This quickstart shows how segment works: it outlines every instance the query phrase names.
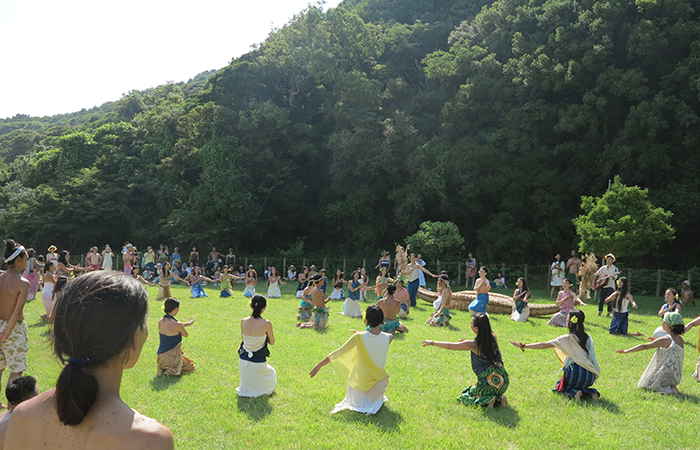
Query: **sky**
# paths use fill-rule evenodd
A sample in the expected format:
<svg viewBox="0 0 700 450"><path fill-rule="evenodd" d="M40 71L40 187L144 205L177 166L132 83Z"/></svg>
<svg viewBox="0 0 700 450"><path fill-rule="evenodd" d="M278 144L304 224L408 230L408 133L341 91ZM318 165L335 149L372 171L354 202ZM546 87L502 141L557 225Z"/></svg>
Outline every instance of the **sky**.
<svg viewBox="0 0 700 450"><path fill-rule="evenodd" d="M222 68L238 57L250 51L252 46L263 42L273 29L281 27L313 2L309 0L90 0L0 0L0 119L22 114L41 116L74 112L117 100L132 90L142 90L167 83L185 81L204 71ZM324 8L335 7L341 0L326 0Z"/></svg>

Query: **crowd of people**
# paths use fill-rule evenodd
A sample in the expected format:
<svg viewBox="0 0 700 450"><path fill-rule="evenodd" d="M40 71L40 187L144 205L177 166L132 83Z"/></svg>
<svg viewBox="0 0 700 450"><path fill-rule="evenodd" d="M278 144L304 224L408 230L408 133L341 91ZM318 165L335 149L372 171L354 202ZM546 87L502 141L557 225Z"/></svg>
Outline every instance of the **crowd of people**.
<svg viewBox="0 0 700 450"><path fill-rule="evenodd" d="M158 286L164 314L158 323L157 375L178 376L196 371L195 363L183 353L182 341L195 321L179 322L180 301L172 296L169 286L173 280L190 284L193 298L203 294L201 282L220 283L222 297L233 295L231 282L245 282L244 296L250 297L251 316L241 320L238 396L257 397L274 393L278 372L266 362L275 341L272 322L263 318L268 298L255 292L257 273L253 267L232 274L225 263L217 276L202 275L195 247L189 256L193 270L183 278L172 269L173 257L163 245L157 253L148 247L142 269L155 272L155 277L142 276L132 244L125 244L124 273L113 270L114 256L108 246L101 254L93 247L84 266L71 266L68 253L52 246L44 259L12 240L6 240L4 256L8 270L0 275L0 378L5 368L11 370L6 392L10 410L0 417L0 434L8 448L42 448L60 429L67 448L89 440L111 442L117 435L125 448L173 448L173 434L164 426L127 408L118 394L123 372L136 364L147 337L148 294L143 284ZM395 333L409 331L401 322L416 305L416 291L427 275L437 279L437 297L427 323L432 326L450 326L453 295L449 273L432 274L418 255L411 254L404 276L389 277L390 257L384 252L376 267L379 271L373 286L365 269L354 270L347 282L339 269L329 283L324 269L317 271L315 266L303 267L298 276L293 265L284 278L272 266L265 271L269 297L280 297L280 284L298 280L297 297L302 300L297 313L297 328L322 329L328 325L330 300L343 300L341 315L364 318L365 330L355 330L346 343L318 363L309 373L312 378L329 363L347 387L346 396L331 412L347 409L373 415L382 407L389 378L385 369L388 352ZM547 324L567 328L567 334L543 343L510 342L521 350L554 348L565 373L553 388L571 399L600 398L600 394L593 386L601 373L591 336L585 332L585 315L577 306L583 306L566 271L581 265L575 262L552 268L552 279L562 283L555 302L560 308ZM475 298L468 306L474 339L451 342L424 340L421 345L469 352L476 382L457 396L461 403L486 407L508 406L509 376L487 311L491 287L486 266L471 274ZM623 354L656 349L637 386L666 394L675 394L681 379L684 351L683 333L700 324L700 316L685 325L680 312L683 305L675 289L668 289L659 315L662 323L648 343L616 351ZM54 322L52 341L55 355L64 366L54 389L38 394L35 380L21 375L27 370L28 332L23 313L25 302L38 292L41 270L43 274L42 300L46 308L44 319ZM637 308L627 281L614 266L614 255L606 255L607 264L598 271L604 286L598 315L608 303L612 317L609 332L616 335L642 334L628 332L628 307ZM514 293L511 320L528 321L530 294L525 278L519 278ZM378 301L362 310L360 304L372 290ZM693 377L700 382L700 358ZM91 427L79 426L90 419Z"/></svg>

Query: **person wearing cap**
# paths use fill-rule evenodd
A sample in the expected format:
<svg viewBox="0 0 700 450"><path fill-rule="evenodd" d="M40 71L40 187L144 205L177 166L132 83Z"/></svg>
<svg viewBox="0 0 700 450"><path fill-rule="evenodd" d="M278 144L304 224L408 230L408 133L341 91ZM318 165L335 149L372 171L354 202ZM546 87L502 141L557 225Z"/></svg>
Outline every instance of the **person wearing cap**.
<svg viewBox="0 0 700 450"><path fill-rule="evenodd" d="M602 288L599 303L598 316L601 316L606 299L615 292L617 275L620 273L618 268L614 265L615 257L612 253L605 255L606 265L600 268L595 274L596 278L601 277L606 280L606 281ZM607 313L607 317L610 317L612 313L613 304L608 302Z"/></svg>
<svg viewBox="0 0 700 450"><path fill-rule="evenodd" d="M679 393L677 386L681 382L683 366L684 350L684 343L682 335L686 332L682 316L676 312L667 312L664 316L662 325L667 334L650 342L638 345L629 349L619 349L617 353L626 354L655 348L656 350L649 364L637 384L638 388L646 389L664 394L675 394Z"/></svg>

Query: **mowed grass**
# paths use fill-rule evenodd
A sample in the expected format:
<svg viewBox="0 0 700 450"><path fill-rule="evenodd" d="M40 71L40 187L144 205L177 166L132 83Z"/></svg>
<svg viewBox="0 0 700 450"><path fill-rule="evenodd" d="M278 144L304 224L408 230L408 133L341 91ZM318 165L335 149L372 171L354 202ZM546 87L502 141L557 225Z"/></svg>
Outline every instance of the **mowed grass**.
<svg viewBox="0 0 700 450"><path fill-rule="evenodd" d="M273 322L276 340L268 362L278 370L278 384L274 396L255 399L237 398L240 319L250 314L248 299L242 296L242 285L236 284L234 297L221 299L215 286L205 288L210 298L192 299L186 286L173 287L173 294L182 300L180 321L197 318L182 346L186 354L196 361L197 372L178 378L156 377L157 322L162 315L161 302L155 302L157 291L150 287L149 337L136 367L125 372L121 396L131 407L171 428L178 449L303 449L430 448L463 449L622 448L639 449L698 448L700 444L700 385L691 378L697 359L695 329L687 335L683 379L678 396L664 396L635 387L654 351L619 356L614 350L646 342L646 337L616 337L608 334L609 318L596 317L597 305L585 307L587 331L593 337L602 374L595 386L603 394L600 403L584 402L580 405L550 391L560 376L558 360L552 350L529 350L523 353L507 341L543 342L563 334L565 329L546 326L547 318L531 318L528 323L515 323L501 315L491 315L492 326L499 339L505 365L510 375L509 408L490 410L465 407L455 400L459 393L475 381L468 352L454 352L420 345L423 339L456 341L473 337L468 312L454 311L451 328L431 328L424 323L433 307L419 300L419 307L411 309L410 318L404 321L411 332L397 336L391 347L386 368L391 378L386 395L389 400L374 417L346 411L332 416L328 412L344 397L346 388L328 365L314 379L308 378L311 368L350 336L347 330L362 328L361 320L338 315L342 302L334 300L327 330L295 329L298 300L294 296L295 283L285 285L282 299L270 299L264 316ZM38 318L44 310L40 300L29 303L25 309L31 342L28 373L36 377L41 391L52 388L61 368L46 341L50 327ZM661 321L656 315L662 300L658 298L636 298L641 307L630 314L630 332L641 331L649 336ZM690 307L683 311L686 322L700 313L700 308ZM546 302L547 291L536 292L534 302Z"/></svg>

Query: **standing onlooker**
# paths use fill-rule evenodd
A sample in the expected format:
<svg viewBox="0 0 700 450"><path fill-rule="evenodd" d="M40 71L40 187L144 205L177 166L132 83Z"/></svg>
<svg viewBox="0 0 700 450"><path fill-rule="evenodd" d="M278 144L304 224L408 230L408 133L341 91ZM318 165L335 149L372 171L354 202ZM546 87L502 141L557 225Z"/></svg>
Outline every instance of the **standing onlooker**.
<svg viewBox="0 0 700 450"><path fill-rule="evenodd" d="M143 258L144 264L144 268L149 270L152 272L154 271L155 267L156 256L154 251L152 247L148 245L147 250L147 251Z"/></svg>
<svg viewBox="0 0 700 450"><path fill-rule="evenodd" d="M424 273L421 270L419 273L419 287L426 287L426 281ZM427 264L426 263L422 258L422 254L418 253L416 257L416 261L423 267Z"/></svg>
<svg viewBox="0 0 700 450"><path fill-rule="evenodd" d="M551 264L550 271L550 284L551 288L550 293L550 297L551 299L556 288L557 291L561 290L562 282L565 276L565 266L560 254L556 254L555 261Z"/></svg>
<svg viewBox="0 0 700 450"><path fill-rule="evenodd" d="M101 266L103 270L113 270L113 260L114 254L112 250L108 244L106 244L104 249L102 253L102 266Z"/></svg>
<svg viewBox="0 0 700 450"><path fill-rule="evenodd" d="M9 267L0 277L0 352L2 359L0 370L0 380L5 367L10 367L10 380L21 376L22 372L27 370L28 336L28 331L23 314L23 310L31 283L21 276L28 263L28 255L25 247L8 238L5 242L4 262Z"/></svg>
<svg viewBox="0 0 700 450"><path fill-rule="evenodd" d="M176 265L175 262L177 261L181 261L181 256L179 252L179 248L177 247L175 247L173 253L172 252L171 257L172 265L174 266Z"/></svg>
<svg viewBox="0 0 700 450"><path fill-rule="evenodd" d="M199 264L199 254L196 248L197 247L193 247L189 257L189 262L195 264L193 265L198 266Z"/></svg>
<svg viewBox="0 0 700 450"><path fill-rule="evenodd" d="M225 260L225 265L230 266L228 267L232 269L234 266L236 261L236 257L234 253L232 248L229 248Z"/></svg>
<svg viewBox="0 0 700 450"><path fill-rule="evenodd" d="M162 265L163 265L167 262L169 262L169 253L166 245L161 244L156 256L157 256L157 262Z"/></svg>
<svg viewBox="0 0 700 450"><path fill-rule="evenodd" d="M102 258L96 246L93 246L90 250L86 258L86 264L91 271L99 270L101 266Z"/></svg>
<svg viewBox="0 0 700 450"><path fill-rule="evenodd" d="M572 249L571 255L566 264L566 268L567 272L566 277L571 282L572 290L576 293L578 293L578 275L582 266L582 261L577 255L576 251Z"/></svg>
<svg viewBox="0 0 700 450"><path fill-rule="evenodd" d="M470 279L472 283L472 287L474 287L476 280L477 271L476 269L477 265L477 261L473 256L471 252L470 252L467 259L466 263L465 282L465 288L469 288Z"/></svg>
<svg viewBox="0 0 700 450"><path fill-rule="evenodd" d="M615 261L615 257L611 252L605 256L606 266L602 267L595 273L596 277L601 277L606 280L601 292L599 301L598 316L601 316L606 299L615 292L615 281L619 272L618 268L612 263ZM607 309L607 317L611 317L613 305L609 301Z"/></svg>
<svg viewBox="0 0 700 450"><path fill-rule="evenodd" d="M27 300L34 300L39 287L40 278L38 266L36 263L35 253L34 249L31 248L27 250L28 256L28 263L24 273L24 277L30 282L30 288L28 292Z"/></svg>
<svg viewBox="0 0 700 450"><path fill-rule="evenodd" d="M408 284L407 288L410 296L410 306L416 306L416 295L418 290L419 284L419 272L424 272L434 278L438 276L433 274L417 262L415 254L411 253L410 256L410 262L406 268Z"/></svg>

